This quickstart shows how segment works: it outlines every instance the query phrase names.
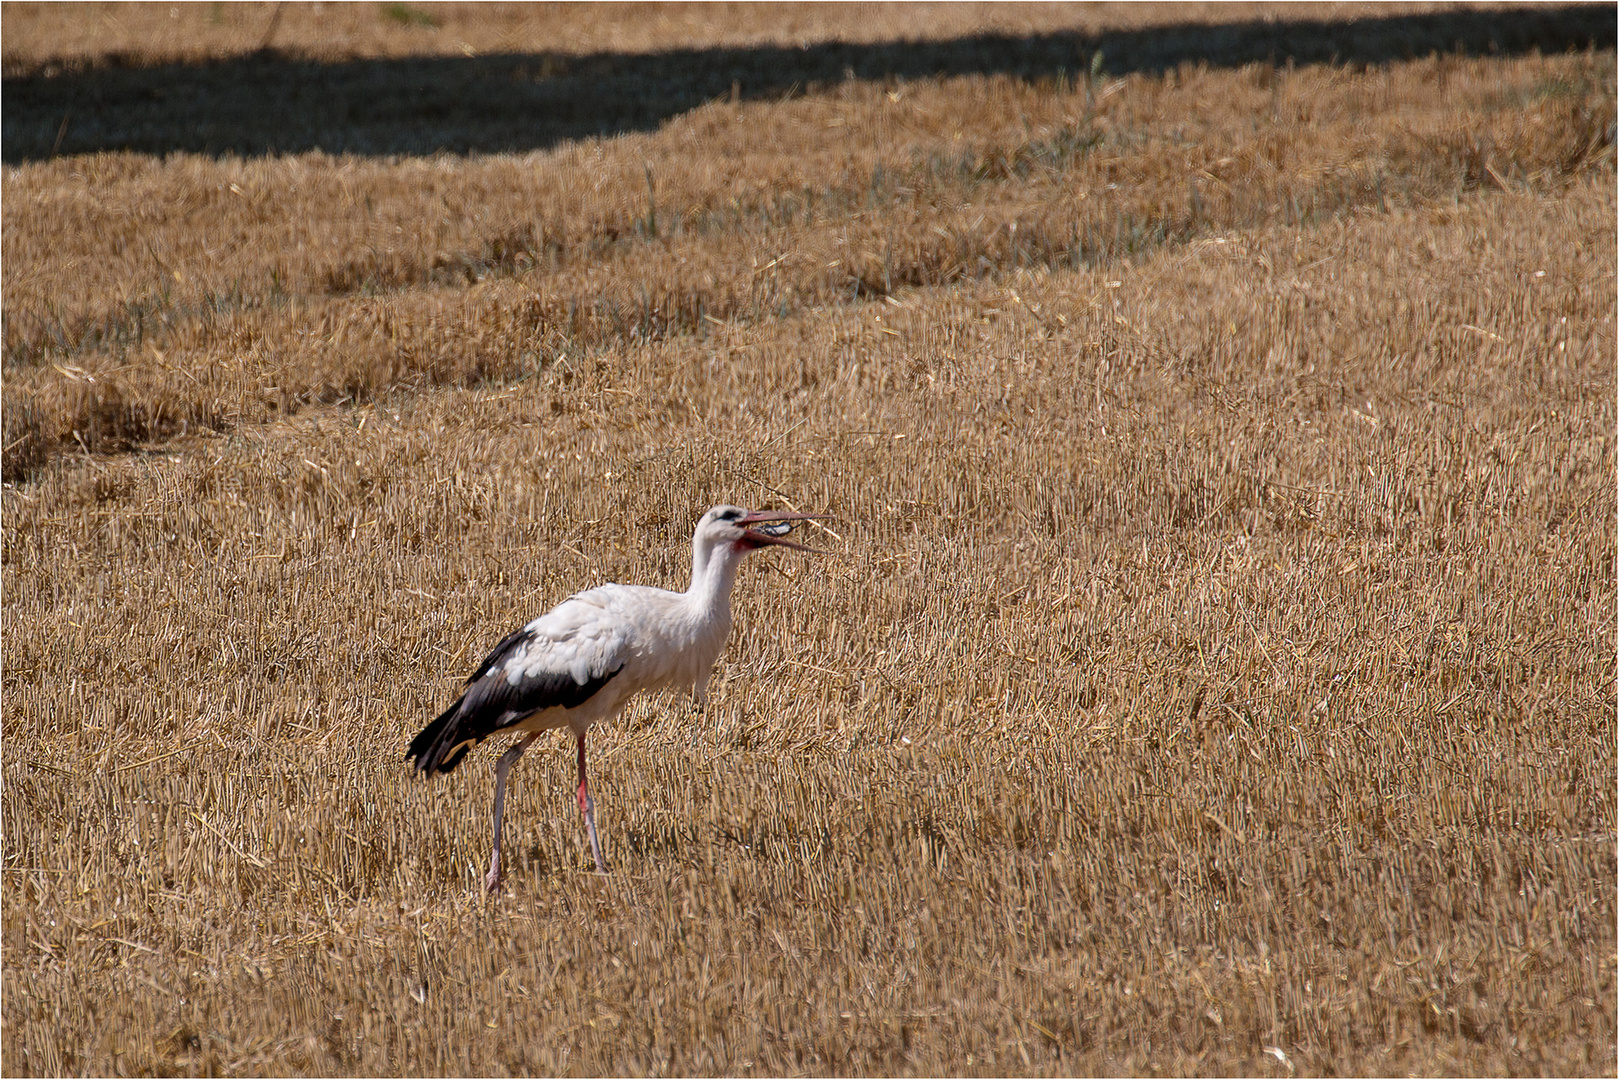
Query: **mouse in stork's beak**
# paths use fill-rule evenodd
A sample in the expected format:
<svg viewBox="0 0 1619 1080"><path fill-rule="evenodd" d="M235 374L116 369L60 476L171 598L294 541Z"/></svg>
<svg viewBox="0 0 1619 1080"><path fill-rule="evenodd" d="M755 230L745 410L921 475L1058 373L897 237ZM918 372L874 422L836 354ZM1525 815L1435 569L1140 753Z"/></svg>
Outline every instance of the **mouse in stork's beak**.
<svg viewBox="0 0 1619 1080"><path fill-rule="evenodd" d="M808 552L825 553L786 538L797 522L825 519L830 515L773 511L751 511L733 523L744 527L744 534L741 542L751 550L773 544Z"/></svg>

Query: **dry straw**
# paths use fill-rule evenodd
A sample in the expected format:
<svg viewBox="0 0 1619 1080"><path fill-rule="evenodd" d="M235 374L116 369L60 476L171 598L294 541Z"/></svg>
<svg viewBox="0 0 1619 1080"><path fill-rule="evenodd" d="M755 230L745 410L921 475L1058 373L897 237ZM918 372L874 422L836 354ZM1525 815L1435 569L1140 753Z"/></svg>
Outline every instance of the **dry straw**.
<svg viewBox="0 0 1619 1080"><path fill-rule="evenodd" d="M1615 457L1613 52L1565 56L1419 59L1373 67L1207 68L1062 83L989 76L835 84L779 101L716 101L647 132L513 156L407 158L72 155L7 167L4 245L4 1055L7 1073L440 1073L1611 1072L1615 1037ZM587 874L562 744L525 757L508 798L509 893L481 898L492 753L444 784L419 784L401 759L405 742L501 634L577 588L609 580L681 585L695 516L718 500L833 511L833 558L750 566L708 710L654 699L593 737L608 877ZM292 8L276 34L306 33Z"/></svg>

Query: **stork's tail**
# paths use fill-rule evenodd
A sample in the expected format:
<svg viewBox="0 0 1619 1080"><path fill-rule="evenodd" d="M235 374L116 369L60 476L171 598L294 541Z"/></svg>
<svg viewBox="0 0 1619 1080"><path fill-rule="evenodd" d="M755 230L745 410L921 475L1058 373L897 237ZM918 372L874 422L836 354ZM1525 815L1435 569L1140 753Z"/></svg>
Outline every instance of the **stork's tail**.
<svg viewBox="0 0 1619 1080"><path fill-rule="evenodd" d="M461 711L463 700L459 699L419 732L412 740L407 751L406 760L414 760L416 772L429 777L438 773L449 773L487 732L475 734L463 730Z"/></svg>

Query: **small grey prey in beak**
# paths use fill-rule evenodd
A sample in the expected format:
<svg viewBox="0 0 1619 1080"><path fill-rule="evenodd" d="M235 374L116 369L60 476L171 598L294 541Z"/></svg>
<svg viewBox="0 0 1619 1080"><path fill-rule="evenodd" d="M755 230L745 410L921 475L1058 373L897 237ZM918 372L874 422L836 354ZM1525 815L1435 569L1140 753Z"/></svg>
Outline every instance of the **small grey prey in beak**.
<svg viewBox="0 0 1619 1080"><path fill-rule="evenodd" d="M750 552L774 546L814 551L787 538L796 523L825 515L749 510L724 504L709 509L698 522L692 540L692 578L685 593L638 585L609 584L577 593L503 639L472 674L459 698L411 740L406 757L424 777L451 771L471 749L490 736L508 731L521 736L497 761L493 812L493 851L484 883L489 892L500 886L503 800L508 771L541 731L566 726L577 744L577 800L597 872L605 873L587 780L585 738L592 724L616 716L636 692L688 687L700 703L731 628L730 596L740 562Z"/></svg>

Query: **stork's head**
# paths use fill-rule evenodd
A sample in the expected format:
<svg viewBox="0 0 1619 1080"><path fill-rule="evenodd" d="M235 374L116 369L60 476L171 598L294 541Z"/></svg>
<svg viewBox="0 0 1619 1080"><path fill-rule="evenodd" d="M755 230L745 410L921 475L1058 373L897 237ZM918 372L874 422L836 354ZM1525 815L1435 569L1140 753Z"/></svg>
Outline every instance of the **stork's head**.
<svg viewBox="0 0 1619 1080"><path fill-rule="evenodd" d="M814 550L787 538L794 522L817 519L826 515L776 511L750 511L733 505L719 505L708 510L699 521L694 538L694 547L732 550L739 555L768 546L784 546L806 551Z"/></svg>
<svg viewBox="0 0 1619 1080"><path fill-rule="evenodd" d="M703 597L702 602L728 611L729 595L737 571L744 556L753 551L770 546L782 546L807 551L814 550L786 538L794 522L813 519L822 515L777 511L749 511L738 506L720 505L709 509L699 521L693 536L693 578L688 594ZM724 625L730 625L726 614Z"/></svg>

